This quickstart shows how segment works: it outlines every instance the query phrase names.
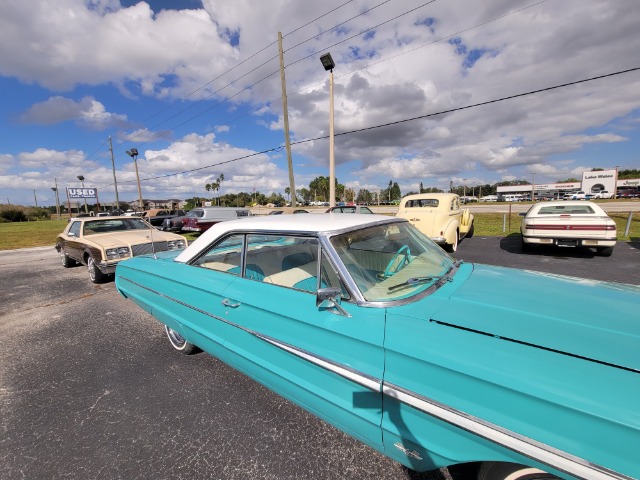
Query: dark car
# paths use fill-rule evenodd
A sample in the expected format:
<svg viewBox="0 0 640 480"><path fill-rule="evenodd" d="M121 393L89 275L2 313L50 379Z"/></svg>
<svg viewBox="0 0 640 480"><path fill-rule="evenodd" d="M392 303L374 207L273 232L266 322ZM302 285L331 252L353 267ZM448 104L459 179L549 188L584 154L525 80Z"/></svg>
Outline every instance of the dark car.
<svg viewBox="0 0 640 480"><path fill-rule="evenodd" d="M184 220L189 212L188 211L181 215L165 218L161 225L160 229L164 231L168 231L181 232L184 222Z"/></svg>
<svg viewBox="0 0 640 480"><path fill-rule="evenodd" d="M157 209L153 209L148 211L145 217L150 224L158 228L162 226L164 221L169 218L173 218L179 216L185 216L187 213L183 210L173 210Z"/></svg>

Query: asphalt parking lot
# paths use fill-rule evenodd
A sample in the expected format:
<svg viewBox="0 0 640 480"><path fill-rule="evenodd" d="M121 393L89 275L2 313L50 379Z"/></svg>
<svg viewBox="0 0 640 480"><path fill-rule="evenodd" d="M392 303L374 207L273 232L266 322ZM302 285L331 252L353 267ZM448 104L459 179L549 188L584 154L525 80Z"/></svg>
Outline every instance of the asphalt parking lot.
<svg viewBox="0 0 640 480"><path fill-rule="evenodd" d="M170 349L158 322L116 293L114 283L92 285L84 268L63 269L53 248L6 252L0 252L0 333L2 340L0 362L0 478L131 479L287 479L300 478L399 479L464 479L446 471L417 475L340 432L206 354L185 357ZM521 254L517 236L503 238L477 237L463 241L456 255L459 259L640 285L640 243L619 243L610 259L583 251L556 249Z"/></svg>

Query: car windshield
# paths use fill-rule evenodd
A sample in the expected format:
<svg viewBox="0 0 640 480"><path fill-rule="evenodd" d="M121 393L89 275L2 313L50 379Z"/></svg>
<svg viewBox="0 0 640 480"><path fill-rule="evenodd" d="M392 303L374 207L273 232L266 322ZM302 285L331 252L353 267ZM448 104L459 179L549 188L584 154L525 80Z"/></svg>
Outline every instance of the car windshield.
<svg viewBox="0 0 640 480"><path fill-rule="evenodd" d="M407 298L423 291L445 276L453 266L453 260L438 246L409 223L395 223L369 227L331 237L331 243L365 299L372 302L397 300Z"/></svg>
<svg viewBox="0 0 640 480"><path fill-rule="evenodd" d="M104 220L89 221L84 223L83 232L84 235L90 235L114 232L118 231L137 230L147 230L151 227L140 218L129 217L123 218Z"/></svg>

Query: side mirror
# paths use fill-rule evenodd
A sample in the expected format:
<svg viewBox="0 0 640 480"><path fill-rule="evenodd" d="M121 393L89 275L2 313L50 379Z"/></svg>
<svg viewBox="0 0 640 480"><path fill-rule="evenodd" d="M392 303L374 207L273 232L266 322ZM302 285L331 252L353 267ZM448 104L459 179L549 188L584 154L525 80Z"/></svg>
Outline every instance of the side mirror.
<svg viewBox="0 0 640 480"><path fill-rule="evenodd" d="M526 216L526 212L521 212L520 211L519 216L525 217L523 216Z"/></svg>
<svg viewBox="0 0 640 480"><path fill-rule="evenodd" d="M346 317L352 317L345 309L340 306L342 294L341 289L336 287L329 287L327 288L318 289L316 296L316 306L321 310L328 310L334 313L338 313Z"/></svg>
<svg viewBox="0 0 640 480"><path fill-rule="evenodd" d="M76 234L73 232L69 232L67 235L70 237L76 237Z"/></svg>

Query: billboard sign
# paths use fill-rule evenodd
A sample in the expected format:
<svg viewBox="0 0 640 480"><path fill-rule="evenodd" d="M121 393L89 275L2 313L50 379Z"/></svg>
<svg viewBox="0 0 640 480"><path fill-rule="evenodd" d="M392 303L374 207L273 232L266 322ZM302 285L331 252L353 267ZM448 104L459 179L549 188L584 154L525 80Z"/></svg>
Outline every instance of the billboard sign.
<svg viewBox="0 0 640 480"><path fill-rule="evenodd" d="M69 199L97 198L97 193L96 195L97 189L95 188L67 188L67 194Z"/></svg>

